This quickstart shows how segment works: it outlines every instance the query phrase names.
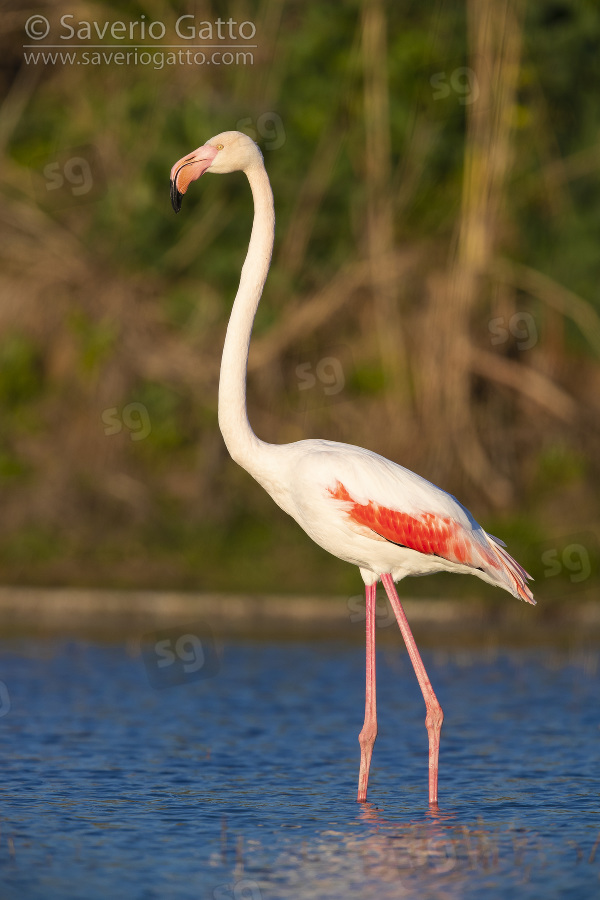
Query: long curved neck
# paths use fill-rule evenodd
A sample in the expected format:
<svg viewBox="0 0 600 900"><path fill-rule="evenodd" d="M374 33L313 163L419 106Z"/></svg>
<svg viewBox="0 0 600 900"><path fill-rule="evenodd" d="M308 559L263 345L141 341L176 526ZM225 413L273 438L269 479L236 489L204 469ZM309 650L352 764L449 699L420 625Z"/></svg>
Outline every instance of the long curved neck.
<svg viewBox="0 0 600 900"><path fill-rule="evenodd" d="M274 213L273 196L268 177L261 161L246 171L253 195L254 205L254 216L251 237L238 288L229 321L223 351L220 374L218 409L219 425L228 450L233 459L250 472L254 468L261 449L267 446L255 436L248 421L246 405L246 376L249 345L253 323L270 265L274 239Z"/></svg>

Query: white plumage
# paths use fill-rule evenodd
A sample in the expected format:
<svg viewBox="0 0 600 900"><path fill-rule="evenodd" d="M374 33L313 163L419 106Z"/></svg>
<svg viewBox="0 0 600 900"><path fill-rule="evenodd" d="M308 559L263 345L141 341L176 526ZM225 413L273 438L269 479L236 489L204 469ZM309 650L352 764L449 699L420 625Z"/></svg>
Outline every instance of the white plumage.
<svg viewBox="0 0 600 900"><path fill-rule="evenodd" d="M425 699L429 742L429 803L437 804L439 737L444 714L429 681L393 583L407 576L444 571L472 574L531 603L535 602L526 582L531 576L504 551L502 542L487 534L457 499L416 474L368 450L351 445L323 440L307 440L285 445L271 445L256 438L247 419L245 390L248 349L254 318L270 264L274 235L273 197L259 148L245 134L225 131L177 162L171 172L171 200L177 213L189 184L207 171L220 174L241 170L247 175L253 195L255 210L251 237L224 343L219 390L219 423L230 454L318 544L332 554L358 566L366 586L367 638L367 671L365 721L360 737L361 753L358 800L366 800L370 762L377 729L375 697L375 586L381 578L395 613Z"/></svg>

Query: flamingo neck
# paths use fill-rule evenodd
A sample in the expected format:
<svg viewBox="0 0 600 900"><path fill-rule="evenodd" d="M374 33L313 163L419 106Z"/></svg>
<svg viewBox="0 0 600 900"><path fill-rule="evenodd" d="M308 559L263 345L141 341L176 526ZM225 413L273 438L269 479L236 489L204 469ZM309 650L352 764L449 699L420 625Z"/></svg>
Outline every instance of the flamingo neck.
<svg viewBox="0 0 600 900"><path fill-rule="evenodd" d="M252 192L254 203L254 217L250 241L239 284L229 321L223 350L220 373L218 409L219 425L228 450L232 458L248 471L254 470L261 449L267 446L255 436L248 420L246 404L246 380L249 346L253 323L270 265L274 239L275 220L272 189L262 162L246 171Z"/></svg>

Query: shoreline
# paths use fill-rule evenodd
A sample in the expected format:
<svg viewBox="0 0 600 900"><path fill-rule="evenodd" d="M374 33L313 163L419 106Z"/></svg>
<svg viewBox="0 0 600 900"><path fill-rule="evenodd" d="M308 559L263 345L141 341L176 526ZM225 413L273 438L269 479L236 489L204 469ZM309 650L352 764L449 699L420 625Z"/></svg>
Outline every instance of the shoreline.
<svg viewBox="0 0 600 900"><path fill-rule="evenodd" d="M177 627L191 623L204 624L221 636L294 639L364 639L364 599L343 597L223 594L170 591L22 587L0 586L0 637L36 635L123 638L139 636L158 628ZM492 603L478 600L400 598L416 636L428 643L442 644L446 641L502 639L519 642L600 640L600 602L584 597L538 604L535 608L508 596ZM377 636L384 640L397 632L391 610L378 594Z"/></svg>

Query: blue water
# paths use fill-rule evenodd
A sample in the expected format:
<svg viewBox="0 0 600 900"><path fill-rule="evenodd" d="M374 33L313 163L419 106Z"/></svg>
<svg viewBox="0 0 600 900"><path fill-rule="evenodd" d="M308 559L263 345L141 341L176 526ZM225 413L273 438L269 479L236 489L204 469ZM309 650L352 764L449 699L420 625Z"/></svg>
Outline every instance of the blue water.
<svg viewBox="0 0 600 900"><path fill-rule="evenodd" d="M151 686L147 661L131 647L78 642L10 641L2 642L0 861L1 898L210 898L214 900L401 898L597 898L600 894L600 763L599 650L428 651L422 654L446 715L442 736L439 813L427 807L427 744L422 700L407 657L400 645L386 646L378 654L378 707L380 730L375 749L368 805L357 805L358 733L362 724L364 663L360 645L225 643L207 676L195 681L193 640L185 639L176 654L190 665L190 680L160 688Z"/></svg>

